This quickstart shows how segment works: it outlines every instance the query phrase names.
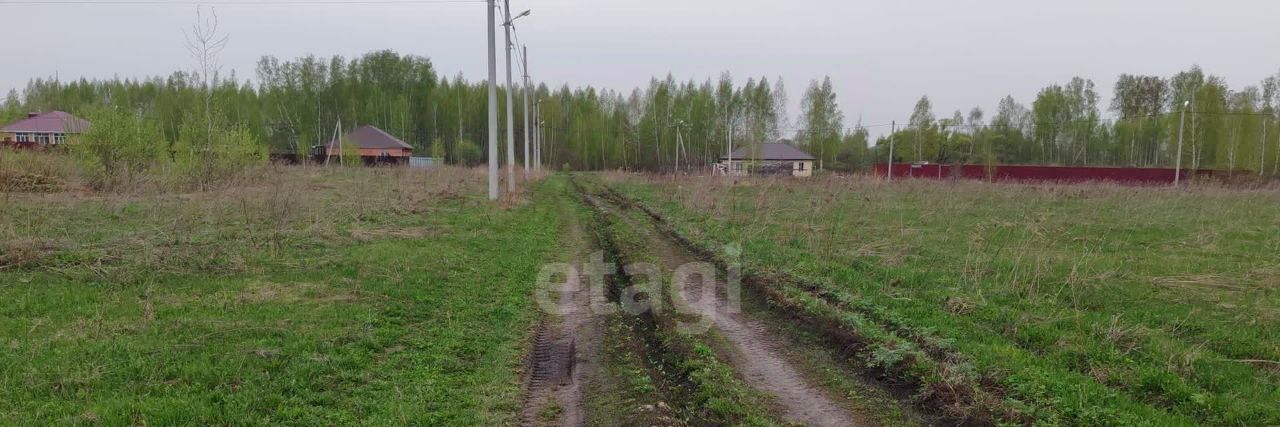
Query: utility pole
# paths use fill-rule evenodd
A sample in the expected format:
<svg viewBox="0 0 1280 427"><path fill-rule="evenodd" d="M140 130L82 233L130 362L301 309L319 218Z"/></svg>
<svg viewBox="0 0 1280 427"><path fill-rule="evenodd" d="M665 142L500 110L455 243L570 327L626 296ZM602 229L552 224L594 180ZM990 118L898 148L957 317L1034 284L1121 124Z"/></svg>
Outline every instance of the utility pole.
<svg viewBox="0 0 1280 427"><path fill-rule="evenodd" d="M1181 113L1179 135L1178 151L1176 156L1175 181L1174 183L1177 187L1180 183L1182 161L1186 111L1189 106L1190 102L1186 101L1184 104L1184 108Z"/></svg>
<svg viewBox="0 0 1280 427"><path fill-rule="evenodd" d="M543 172L543 101L539 97L534 103L534 171Z"/></svg>
<svg viewBox="0 0 1280 427"><path fill-rule="evenodd" d="M892 121L891 125L890 146L888 163L887 176L889 182L893 182L893 174L894 154L896 139L896 121Z"/></svg>
<svg viewBox="0 0 1280 427"><path fill-rule="evenodd" d="M530 137L531 133L529 127L531 122L530 117L530 81L528 71L528 51L527 46L523 46L522 53L523 58L524 84L525 88L524 93L524 151L523 162L525 177L527 179L530 172Z"/></svg>
<svg viewBox="0 0 1280 427"><path fill-rule="evenodd" d="M547 133L546 125L547 123L543 117L541 108L539 108L539 114L538 157L539 164L545 163L545 153ZM554 164L553 169L554 171Z"/></svg>
<svg viewBox="0 0 1280 427"><path fill-rule="evenodd" d="M512 17L510 13L510 0L504 0L504 21L506 50L506 81L507 149L507 167L508 193L515 193L515 166L514 115L512 73L512 46L511 39Z"/></svg>
<svg viewBox="0 0 1280 427"><path fill-rule="evenodd" d="M733 127L732 112L730 112L727 126L727 159L728 157L726 176L733 176L734 172L733 161Z"/></svg>
<svg viewBox="0 0 1280 427"><path fill-rule="evenodd" d="M1260 177L1265 176L1266 150L1266 138L1268 123L1266 116L1262 120L1263 123L1262 134L1260 141L1259 148L1260 165L1259 174Z"/></svg>
<svg viewBox="0 0 1280 427"><path fill-rule="evenodd" d="M488 96L488 195L490 201L497 200L499 196L498 171L498 130L496 44L495 0L487 0L486 10L488 29L488 75L489 79Z"/></svg>
<svg viewBox="0 0 1280 427"><path fill-rule="evenodd" d="M332 140L324 145L324 156L325 154L324 166L328 166L330 159L332 156L333 145L336 140L339 143L337 147L341 149L339 129L340 127L340 120L335 123L335 127Z"/></svg>

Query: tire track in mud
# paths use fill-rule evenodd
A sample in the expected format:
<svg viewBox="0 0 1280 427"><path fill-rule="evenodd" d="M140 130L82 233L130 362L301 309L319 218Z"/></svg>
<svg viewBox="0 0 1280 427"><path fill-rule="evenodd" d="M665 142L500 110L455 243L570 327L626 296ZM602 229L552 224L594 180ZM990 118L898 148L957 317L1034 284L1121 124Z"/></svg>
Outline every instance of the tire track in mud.
<svg viewBox="0 0 1280 427"><path fill-rule="evenodd" d="M788 345L787 341L770 333L766 325L731 309L725 283L719 279L714 282L716 289L705 294L697 277L688 277L681 288L680 295L693 311L710 320L721 335L734 348L728 358L748 387L767 393L782 410L783 419L811 426L847 426L864 424L822 390L812 385L805 377L783 354L782 349ZM651 239L655 253L662 262L664 271L670 271L680 265L702 261L684 254L682 249L662 237Z"/></svg>
<svg viewBox="0 0 1280 427"><path fill-rule="evenodd" d="M777 271L744 273L743 284L779 310L779 314L811 329L827 341L824 345L854 359L863 358L876 347L917 348L919 353L893 366L877 366L855 363L851 367L860 371L870 385L888 392L896 400L916 408L910 412L915 423L939 425L994 425L1000 423L1031 425L1034 421L1034 416L1006 402L1006 389L987 378L972 379L961 377L954 383L947 377L930 382L929 373L944 373L970 362L965 356L940 345L938 340L925 332L907 327L871 307L861 306L818 284ZM676 230L666 217L645 205L605 185L600 197L618 205L639 210L667 238L697 257L716 260L721 265L727 262L712 250L698 245ZM861 316L907 345L890 340L882 342L859 331L860 326L852 328L837 316L843 311ZM794 299L785 292L785 287L791 287L834 312L810 315L803 300ZM909 371L911 364L924 364L924 373Z"/></svg>
<svg viewBox="0 0 1280 427"><path fill-rule="evenodd" d="M604 295L594 295L584 283L581 271L574 271L578 274L567 277L559 288L553 290L541 289L537 292L548 292L551 301L545 301L543 309L548 309L547 305L554 305L554 313L544 313L534 337L531 351L526 362L525 396L520 418L520 426L582 426L586 424L585 394L589 383L599 377L604 329L601 318L592 314L592 304L599 304ZM592 247L575 215L569 214L566 240L572 243L572 266L582 266Z"/></svg>
<svg viewBox="0 0 1280 427"><path fill-rule="evenodd" d="M726 282L718 277L711 283L715 289L705 289L701 275L685 276L678 293L681 312L700 315L704 321L709 321L729 347L723 356L748 386L769 396L785 421L812 426L850 426L874 424L850 410L822 389L814 385L785 355L783 349L790 345L789 341L771 332L769 326L738 311L738 304L733 303ZM619 213L615 213L637 230L643 230L652 255L657 258L664 273L671 273L681 266L698 262L714 263L699 258L661 232L649 220L636 220ZM620 212L632 208L625 201L612 197L597 198Z"/></svg>

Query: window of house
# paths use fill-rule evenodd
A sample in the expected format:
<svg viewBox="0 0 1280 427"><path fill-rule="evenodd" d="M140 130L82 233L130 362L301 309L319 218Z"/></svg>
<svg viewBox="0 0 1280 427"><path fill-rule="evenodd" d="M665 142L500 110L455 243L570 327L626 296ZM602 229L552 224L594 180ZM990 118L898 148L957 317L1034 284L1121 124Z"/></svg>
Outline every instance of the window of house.
<svg viewBox="0 0 1280 427"><path fill-rule="evenodd" d="M31 135L27 133L17 133L16 136L16 141L19 142L31 142Z"/></svg>
<svg viewBox="0 0 1280 427"><path fill-rule="evenodd" d="M741 171L745 168L742 162L736 162L734 163L733 164L733 169L736 171Z"/></svg>
<svg viewBox="0 0 1280 427"><path fill-rule="evenodd" d="M805 171L806 166L804 162L797 162L797 170L801 171Z"/></svg>
<svg viewBox="0 0 1280 427"><path fill-rule="evenodd" d="M66 135L64 134L55 134L54 137L54 143L60 145L65 143L66 141Z"/></svg>
<svg viewBox="0 0 1280 427"><path fill-rule="evenodd" d="M50 135L46 133L36 134L36 142L43 145L48 145L50 142Z"/></svg>

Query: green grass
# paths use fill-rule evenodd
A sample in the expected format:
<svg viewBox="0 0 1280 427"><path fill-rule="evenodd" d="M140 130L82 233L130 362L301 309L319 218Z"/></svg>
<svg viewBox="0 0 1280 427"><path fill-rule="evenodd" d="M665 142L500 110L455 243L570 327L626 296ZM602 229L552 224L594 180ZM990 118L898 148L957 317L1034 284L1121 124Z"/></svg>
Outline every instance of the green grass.
<svg viewBox="0 0 1280 427"><path fill-rule="evenodd" d="M366 424L511 425L521 409L520 369L538 313L532 295L538 266L584 244L563 238L568 215L599 225L590 231L610 240L621 261L652 260L649 241L633 225L653 225L635 209L606 219L587 217L565 177L552 177L513 200L496 205L483 201L483 175L463 168L415 171L329 168L269 168L207 193L174 194L143 181L121 194L87 193L57 155L0 156L0 265L0 424ZM741 243L746 272L758 279L782 277L768 298L777 308L846 330L859 342L858 361L915 386L921 403L955 403L933 410L956 419L1086 425L1280 425L1280 194L1273 190L1127 188L1111 186L1039 186L917 182L886 184L854 179L744 180L738 185L697 178L678 182L607 176L609 184L666 217L675 231L703 249ZM669 319L618 314L606 319L604 380L617 397L590 396L588 418L617 413L662 419L642 406L662 401L687 422L768 424L772 419L720 358L713 338L678 334ZM977 390L953 400L938 397L957 388ZM49 186L31 176L54 177Z"/></svg>
<svg viewBox="0 0 1280 427"><path fill-rule="evenodd" d="M747 266L758 272L781 271L821 286L829 295L847 302L844 310L894 334L964 357L988 389L1013 400L1009 406L1041 422L1083 424L1167 424L1263 425L1280 423L1280 328L1280 300L1275 287L1280 280L1280 194L1272 190L1236 190L1202 186L1179 192L1166 189L1105 186L1039 186L912 182L887 186L871 181L836 179L811 181L747 180L736 186L719 181L695 180L678 183L616 177L614 186L671 218L677 228L701 242L742 242Z"/></svg>
<svg viewBox="0 0 1280 427"><path fill-rule="evenodd" d="M481 201L483 177L470 170L448 169L432 172L286 168L264 171L260 183L199 194L88 195L64 193L44 195L8 194L0 213L0 348L0 424L353 424L488 425L512 423L520 408L519 374L528 335L537 315L531 295L538 266L553 255L560 227L554 204L541 202L561 190L551 181L508 209Z"/></svg>

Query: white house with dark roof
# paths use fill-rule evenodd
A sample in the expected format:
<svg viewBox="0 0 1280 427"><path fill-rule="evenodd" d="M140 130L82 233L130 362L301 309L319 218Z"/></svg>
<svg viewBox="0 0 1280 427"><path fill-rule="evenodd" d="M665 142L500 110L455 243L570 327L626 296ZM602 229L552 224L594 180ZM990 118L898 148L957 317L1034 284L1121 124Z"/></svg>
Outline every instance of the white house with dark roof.
<svg viewBox="0 0 1280 427"><path fill-rule="evenodd" d="M734 151L728 156L720 157L720 163L716 165L716 173L734 176L761 175L778 175L800 177L808 177L812 176L815 157L791 145L783 143L769 143L744 147Z"/></svg>
<svg viewBox="0 0 1280 427"><path fill-rule="evenodd" d="M43 113L31 113L25 118L9 124L0 129L0 140L6 145L13 145L21 147L50 147L64 144L69 136L86 132L89 128L90 122L60 110Z"/></svg>

